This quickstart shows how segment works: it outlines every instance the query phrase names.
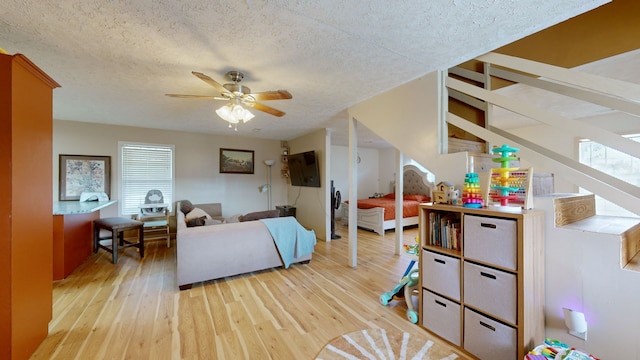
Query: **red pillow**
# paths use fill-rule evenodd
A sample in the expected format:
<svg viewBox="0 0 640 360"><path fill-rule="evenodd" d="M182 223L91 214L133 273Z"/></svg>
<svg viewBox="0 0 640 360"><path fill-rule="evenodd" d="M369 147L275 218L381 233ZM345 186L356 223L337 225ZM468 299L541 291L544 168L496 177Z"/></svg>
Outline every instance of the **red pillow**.
<svg viewBox="0 0 640 360"><path fill-rule="evenodd" d="M395 199L395 193L390 193L385 195L382 197L389 199Z"/></svg>
<svg viewBox="0 0 640 360"><path fill-rule="evenodd" d="M426 196L427 195L415 194L405 194L403 197L404 200L411 200L421 202L426 202L430 201L430 197Z"/></svg>

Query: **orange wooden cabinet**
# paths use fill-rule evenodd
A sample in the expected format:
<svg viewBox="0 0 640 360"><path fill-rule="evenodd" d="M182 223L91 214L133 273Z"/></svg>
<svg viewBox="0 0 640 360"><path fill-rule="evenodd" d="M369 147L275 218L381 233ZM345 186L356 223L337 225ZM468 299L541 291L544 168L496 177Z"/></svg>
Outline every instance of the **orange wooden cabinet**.
<svg viewBox="0 0 640 360"><path fill-rule="evenodd" d="M84 261L90 256L93 250L93 221L100 219L100 211L87 213L66 215L53 215L53 280L60 280L65 278Z"/></svg>
<svg viewBox="0 0 640 360"><path fill-rule="evenodd" d="M52 317L52 248L53 228L52 205L52 90L60 86L24 56L0 54L0 359L28 359L48 333L48 324Z"/></svg>

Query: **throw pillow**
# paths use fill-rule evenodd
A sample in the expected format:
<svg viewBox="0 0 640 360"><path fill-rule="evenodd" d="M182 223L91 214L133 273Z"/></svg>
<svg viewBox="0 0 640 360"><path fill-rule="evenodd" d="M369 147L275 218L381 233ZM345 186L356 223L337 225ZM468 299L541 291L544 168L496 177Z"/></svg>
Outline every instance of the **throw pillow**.
<svg viewBox="0 0 640 360"><path fill-rule="evenodd" d="M205 226L214 225L222 224L223 222L223 221L216 219L205 219L205 223L204 224Z"/></svg>
<svg viewBox="0 0 640 360"><path fill-rule="evenodd" d="M180 203L180 210L184 213L182 214L186 215L194 209L194 207L192 203L188 200L182 200Z"/></svg>
<svg viewBox="0 0 640 360"><path fill-rule="evenodd" d="M204 216L201 217L192 219L187 221L187 227L204 226L206 221L206 217Z"/></svg>
<svg viewBox="0 0 640 360"><path fill-rule="evenodd" d="M242 217L244 217L240 214L238 214L225 218L224 224L225 223L236 223L242 221Z"/></svg>
<svg viewBox="0 0 640 360"><path fill-rule="evenodd" d="M191 220L195 218L206 217L207 219L211 219L210 215L205 212L205 211L199 208L193 208L189 213L185 215L185 220L187 221Z"/></svg>
<svg viewBox="0 0 640 360"><path fill-rule="evenodd" d="M243 216L241 220L242 221L250 221L262 219L267 218L274 218L279 217L280 213L279 210L265 210L267 211L262 211L249 213Z"/></svg>
<svg viewBox="0 0 640 360"><path fill-rule="evenodd" d="M404 200L412 200L422 202L426 202L430 201L430 197L424 195L416 194L406 194L402 196Z"/></svg>

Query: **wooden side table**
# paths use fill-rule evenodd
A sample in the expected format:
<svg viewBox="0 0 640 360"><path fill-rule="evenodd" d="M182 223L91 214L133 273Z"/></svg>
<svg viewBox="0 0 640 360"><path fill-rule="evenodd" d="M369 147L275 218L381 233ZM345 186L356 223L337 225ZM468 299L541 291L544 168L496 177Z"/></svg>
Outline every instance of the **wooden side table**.
<svg viewBox="0 0 640 360"><path fill-rule="evenodd" d="M284 205L280 206L276 206L276 208L280 213L280 217L287 217L289 216L296 217L296 207L287 205Z"/></svg>
<svg viewBox="0 0 640 360"><path fill-rule="evenodd" d="M94 254L101 248L112 253L112 262L116 265L118 258L118 250L127 247L136 247L139 249L140 257L144 258L144 223L133 219L121 217L112 217L108 218L102 218L94 221ZM131 242L124 240L124 232L128 230L138 230L138 242ZM111 239L100 238L100 229L104 229L111 232Z"/></svg>

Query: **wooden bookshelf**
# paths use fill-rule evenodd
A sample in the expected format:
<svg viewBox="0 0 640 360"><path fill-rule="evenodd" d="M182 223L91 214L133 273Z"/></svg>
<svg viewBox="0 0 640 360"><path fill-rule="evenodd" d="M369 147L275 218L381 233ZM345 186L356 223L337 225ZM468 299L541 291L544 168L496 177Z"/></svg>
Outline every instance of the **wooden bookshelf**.
<svg viewBox="0 0 640 360"><path fill-rule="evenodd" d="M510 207L499 207L476 209L440 204L421 204L420 209L420 234L421 240L420 267L420 280L421 284L419 319L422 327L477 358L508 359L523 358L528 351L544 340L544 235L543 212ZM460 250L429 244L433 239L433 226L438 226L432 220L438 216L442 218L461 219Z"/></svg>

